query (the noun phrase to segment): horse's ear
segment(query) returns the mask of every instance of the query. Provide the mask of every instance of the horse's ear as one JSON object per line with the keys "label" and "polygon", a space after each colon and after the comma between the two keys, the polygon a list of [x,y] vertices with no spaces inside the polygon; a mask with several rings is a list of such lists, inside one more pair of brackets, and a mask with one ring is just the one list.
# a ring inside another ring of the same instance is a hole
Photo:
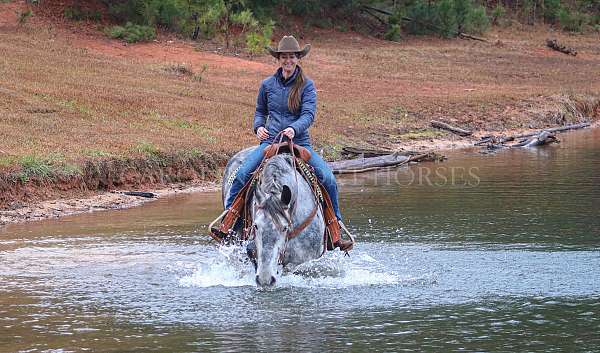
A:
{"label": "horse's ear", "polygon": [[283,185],[283,187],[281,193],[281,201],[284,205],[288,205],[288,207],[290,203],[292,198],[292,194],[291,190],[287,185]]}

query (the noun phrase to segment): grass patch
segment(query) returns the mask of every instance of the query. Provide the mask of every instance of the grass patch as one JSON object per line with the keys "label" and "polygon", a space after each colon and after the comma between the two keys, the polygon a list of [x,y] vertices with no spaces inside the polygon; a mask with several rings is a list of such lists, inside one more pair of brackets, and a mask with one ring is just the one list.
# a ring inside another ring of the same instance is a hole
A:
{"label": "grass patch", "polygon": [[134,150],[139,154],[141,154],[147,157],[160,157],[162,154],[159,148],[152,143],[153,142],[141,141],[135,146]]}
{"label": "grass patch", "polygon": [[[33,94],[37,97],[41,98],[42,100],[50,102],[56,105],[70,110],[76,112],[91,116],[94,112],[93,109],[72,99],[65,99],[58,97],[45,94]],[[44,110],[33,111],[31,112],[38,113],[50,113],[55,112],[51,109],[42,109]]]}
{"label": "grass patch", "polygon": [[13,166],[16,164],[16,158],[12,156],[8,156],[10,157],[0,157],[0,168],[5,168]]}
{"label": "grass patch", "polygon": [[163,67],[163,71],[168,74],[174,75],[180,77],[191,77],[193,81],[202,82],[204,75],[208,68],[208,64],[203,64],[201,69],[199,72],[195,72],[189,64],[183,63],[176,63],[174,64],[170,64]]}
{"label": "grass patch", "polygon": [[171,64],[164,67],[163,69],[166,73],[171,74],[178,76],[190,76],[194,75],[194,73],[192,69],[189,64],[183,63],[177,63],[175,64]]}
{"label": "grass patch", "polygon": [[18,17],[18,23],[21,25],[25,24],[29,18],[33,15],[33,12],[30,10],[32,9],[27,9],[19,14]]}
{"label": "grass patch", "polygon": [[47,156],[42,156],[34,154],[30,154],[19,157],[6,157],[0,158],[0,167],[16,167],[17,171],[15,175],[20,182],[25,183],[32,179],[45,180],[52,180],[61,176],[66,177],[78,175],[82,175],[82,170],[78,165],[67,162],[61,154],[51,154]]}
{"label": "grass patch", "polygon": [[342,159],[342,149],[350,144],[348,142],[338,138],[333,142],[325,142],[314,146],[314,150],[318,153],[322,152],[322,155],[325,160],[332,161],[338,160]]}
{"label": "grass patch", "polygon": [[49,160],[35,155],[27,155],[20,158],[19,162],[21,170],[18,174],[19,180],[24,183],[30,180],[31,177],[36,177],[42,179],[50,178],[52,175],[52,166]]}
{"label": "grass patch", "polygon": [[445,135],[445,133],[441,131],[432,129],[425,129],[421,130],[415,130],[404,133],[398,135],[398,138],[411,140],[424,139],[440,137]]}
{"label": "grass patch", "polygon": [[114,155],[110,153],[103,150],[97,149],[86,149],[84,152],[85,155],[89,157],[98,158],[114,157]]}
{"label": "grass patch", "polygon": [[81,104],[74,100],[60,100],[56,102],[57,105],[88,115],[92,115],[92,110],[88,107],[82,104]]}
{"label": "grass patch", "polygon": [[202,82],[204,73],[207,71],[208,67],[208,65],[204,63],[200,72],[193,75],[192,78],[193,80],[198,82]]}
{"label": "grass patch", "polygon": [[[211,135],[211,130],[208,128],[200,124],[195,122],[191,122],[183,119],[176,118],[174,119],[161,119],[162,124],[168,127],[192,131],[196,135],[202,138],[206,141],[210,143],[217,143],[216,138]],[[157,117],[160,118],[160,115]]]}

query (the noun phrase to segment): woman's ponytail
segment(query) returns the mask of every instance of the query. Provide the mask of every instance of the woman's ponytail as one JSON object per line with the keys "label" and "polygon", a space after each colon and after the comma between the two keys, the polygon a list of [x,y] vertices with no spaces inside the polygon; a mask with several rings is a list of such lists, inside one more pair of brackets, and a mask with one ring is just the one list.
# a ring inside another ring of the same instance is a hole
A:
{"label": "woman's ponytail", "polygon": [[298,71],[293,87],[290,92],[288,99],[288,108],[290,112],[294,113],[298,113],[300,109],[301,101],[301,94],[300,92],[305,82],[305,77],[301,67],[297,65]]}

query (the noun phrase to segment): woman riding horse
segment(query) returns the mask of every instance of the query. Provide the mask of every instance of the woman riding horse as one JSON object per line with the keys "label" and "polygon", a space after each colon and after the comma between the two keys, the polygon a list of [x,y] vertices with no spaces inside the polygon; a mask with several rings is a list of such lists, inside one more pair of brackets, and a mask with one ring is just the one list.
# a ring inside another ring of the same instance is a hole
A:
{"label": "woman riding horse", "polygon": [[[277,59],[280,66],[275,74],[263,80],[259,90],[254,118],[253,129],[260,142],[259,146],[248,156],[237,171],[229,192],[229,196],[225,203],[225,209],[230,209],[237,195],[248,181],[263,159],[265,149],[274,142],[275,137],[282,135],[296,144],[305,147],[310,152],[311,156],[308,162],[314,169],[317,177],[331,198],[332,207],[338,220],[341,221],[341,215],[338,204],[338,192],[335,178],[327,163],[312,149],[308,130],[315,119],[317,94],[313,81],[304,75],[302,68],[298,65],[298,61],[310,51],[310,43],[301,49],[296,39],[292,36],[284,36],[279,43],[277,49],[268,48],[271,54]],[[353,246],[353,241],[341,239],[339,229],[337,234],[332,234],[333,245],[344,251],[349,250]]]}

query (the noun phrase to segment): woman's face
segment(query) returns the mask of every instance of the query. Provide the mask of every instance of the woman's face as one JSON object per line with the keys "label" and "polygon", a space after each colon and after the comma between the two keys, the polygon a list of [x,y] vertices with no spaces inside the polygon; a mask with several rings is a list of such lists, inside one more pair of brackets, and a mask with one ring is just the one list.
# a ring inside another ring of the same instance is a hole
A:
{"label": "woman's face", "polygon": [[295,53],[283,53],[279,54],[279,60],[278,60],[280,65],[283,70],[284,71],[288,73],[293,73],[298,63],[298,59]]}

